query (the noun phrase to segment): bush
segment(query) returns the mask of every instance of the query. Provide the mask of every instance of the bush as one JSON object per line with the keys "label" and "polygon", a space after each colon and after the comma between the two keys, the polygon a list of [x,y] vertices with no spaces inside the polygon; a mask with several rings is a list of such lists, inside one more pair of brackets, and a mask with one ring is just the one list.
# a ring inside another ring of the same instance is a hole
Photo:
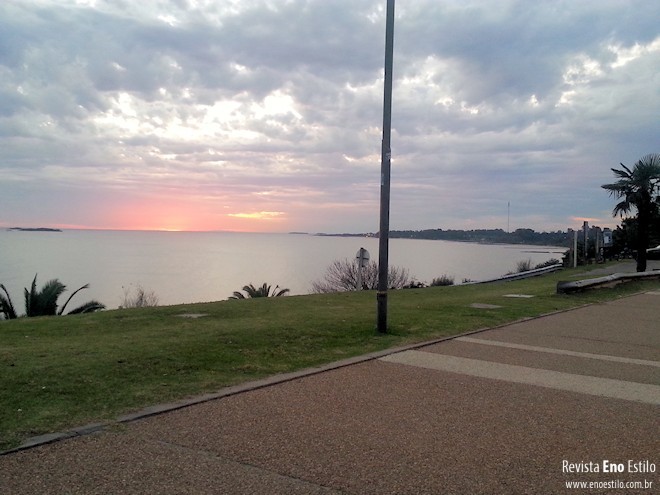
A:
{"label": "bush", "polygon": [[517,261],[515,273],[519,273],[526,272],[532,270],[532,262],[531,258],[526,260]]}
{"label": "bush", "polygon": [[440,277],[434,278],[431,283],[430,286],[434,287],[437,286],[449,286],[454,285],[454,278],[455,277],[444,274]]}
{"label": "bush", "polygon": [[423,282],[412,280],[412,281],[403,287],[401,288],[406,289],[413,289],[424,288],[428,286]]}
{"label": "bush", "polygon": [[[342,260],[335,260],[326,270],[324,277],[320,280],[312,283],[312,293],[328,293],[358,290],[358,267],[355,261],[346,259]],[[412,282],[407,269],[394,266],[390,266],[388,272],[388,288],[393,289],[400,289],[411,284]],[[369,290],[373,290],[377,289],[378,283],[378,263],[371,261],[363,268],[361,273],[362,289]]]}
{"label": "bush", "polygon": [[287,288],[280,288],[278,284],[274,289],[266,283],[262,283],[264,284],[258,288],[251,284],[242,287],[246,294],[239,291],[234,291],[232,296],[227,299],[234,300],[238,300],[251,298],[272,297],[280,297],[285,295],[291,291]]}
{"label": "bush", "polygon": [[530,259],[518,261],[514,272],[508,272],[507,275],[512,275],[517,273],[521,273],[537,269],[540,269],[562,263],[558,260],[553,258],[545,262],[532,266],[532,260]]}
{"label": "bush", "polygon": [[557,259],[553,258],[545,262],[537,264],[534,268],[535,269],[539,269],[563,263]]}
{"label": "bush", "polygon": [[151,307],[158,306],[159,299],[153,290],[146,291],[140,284],[135,289],[135,294],[133,295],[131,289],[124,288],[124,298],[122,303],[119,307],[122,309],[128,308]]}

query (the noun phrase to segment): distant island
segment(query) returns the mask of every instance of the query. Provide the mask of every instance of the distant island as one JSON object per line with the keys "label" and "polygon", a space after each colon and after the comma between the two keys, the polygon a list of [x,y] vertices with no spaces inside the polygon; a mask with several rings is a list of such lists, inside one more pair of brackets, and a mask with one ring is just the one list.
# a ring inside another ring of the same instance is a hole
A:
{"label": "distant island", "polygon": [[16,227],[12,227],[7,229],[9,231],[14,231],[35,232],[62,232],[62,230],[60,229],[47,228],[43,227],[37,228],[28,228]]}
{"label": "distant island", "polygon": [[[511,232],[507,232],[502,229],[451,230],[436,229],[414,230],[390,230],[389,238],[406,239],[440,240],[497,244],[520,244],[568,247],[569,241],[569,232],[537,232],[532,229],[521,228]],[[378,233],[342,234],[330,234],[320,233],[319,236],[362,237],[378,237]]]}

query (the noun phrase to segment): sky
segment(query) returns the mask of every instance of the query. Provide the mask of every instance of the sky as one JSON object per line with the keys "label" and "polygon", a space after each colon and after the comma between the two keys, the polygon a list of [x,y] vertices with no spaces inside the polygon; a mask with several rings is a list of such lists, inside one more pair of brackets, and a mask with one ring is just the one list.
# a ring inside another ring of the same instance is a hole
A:
{"label": "sky", "polygon": [[[19,227],[353,233],[378,232],[385,44],[386,0],[5,0],[0,3],[0,227]],[[630,166],[646,154],[660,152],[660,8],[657,0],[397,0],[394,42],[390,229],[530,228],[547,232],[581,227],[583,220],[605,227],[619,223],[611,214],[615,202],[600,185],[615,181],[611,167]]]}

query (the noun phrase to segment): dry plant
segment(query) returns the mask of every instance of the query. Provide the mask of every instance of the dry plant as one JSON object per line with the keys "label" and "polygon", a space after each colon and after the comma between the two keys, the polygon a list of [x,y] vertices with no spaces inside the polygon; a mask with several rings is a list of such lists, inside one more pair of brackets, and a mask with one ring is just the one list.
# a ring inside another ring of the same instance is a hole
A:
{"label": "dry plant", "polygon": [[[328,293],[358,290],[358,267],[356,262],[348,259],[336,260],[329,265],[323,278],[313,283],[312,288],[312,293]],[[411,280],[407,269],[394,266],[390,266],[388,272],[388,288],[393,289],[400,289],[410,284]],[[378,263],[371,261],[362,270],[361,277],[362,285],[362,289],[369,290],[373,290],[377,289],[378,283]]]}
{"label": "dry plant", "polygon": [[124,298],[120,308],[124,309],[127,308],[152,307],[158,306],[159,299],[153,290],[145,290],[141,285],[135,286],[135,293],[129,288],[123,287],[124,293]]}

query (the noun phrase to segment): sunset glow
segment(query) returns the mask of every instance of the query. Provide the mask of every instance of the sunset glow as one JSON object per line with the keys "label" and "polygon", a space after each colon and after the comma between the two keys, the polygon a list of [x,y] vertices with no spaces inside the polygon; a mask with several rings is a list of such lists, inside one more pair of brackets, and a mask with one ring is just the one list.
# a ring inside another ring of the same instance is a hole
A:
{"label": "sunset glow", "polygon": [[229,217],[256,220],[272,221],[273,220],[281,220],[284,213],[282,212],[278,212],[260,211],[262,212],[242,213],[232,213],[228,214]]}
{"label": "sunset glow", "polygon": [[275,232],[286,230],[286,223],[283,212],[226,213],[226,207],[214,212],[212,203],[208,204],[198,201],[169,199],[161,202],[139,202],[123,205],[113,209],[109,215],[106,228],[126,230],[198,231]]}

